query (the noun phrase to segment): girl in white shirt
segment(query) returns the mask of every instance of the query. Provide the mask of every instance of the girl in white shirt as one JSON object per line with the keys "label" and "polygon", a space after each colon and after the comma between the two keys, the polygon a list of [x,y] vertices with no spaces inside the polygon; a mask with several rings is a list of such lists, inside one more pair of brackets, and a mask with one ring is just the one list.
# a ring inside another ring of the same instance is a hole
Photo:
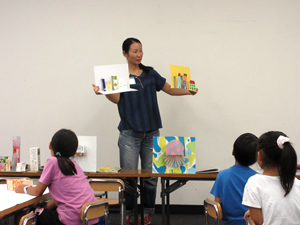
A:
{"label": "girl in white shirt", "polygon": [[261,135],[258,141],[258,156],[257,161],[259,165],[264,171],[262,175],[257,174],[249,178],[244,190],[243,204],[249,207],[249,209],[245,214],[244,218],[246,219],[250,216],[256,225],[264,224],[265,225],[292,225],[300,224],[300,181],[295,177],[297,169],[297,156],[295,151],[290,142],[290,140],[284,133],[277,131],[271,131]]}

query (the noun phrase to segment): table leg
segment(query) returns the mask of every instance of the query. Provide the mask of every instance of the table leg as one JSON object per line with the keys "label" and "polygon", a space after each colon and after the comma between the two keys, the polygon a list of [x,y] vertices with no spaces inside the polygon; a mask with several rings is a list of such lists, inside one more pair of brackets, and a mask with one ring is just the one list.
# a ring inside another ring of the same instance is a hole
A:
{"label": "table leg", "polygon": [[161,191],[162,207],[162,225],[165,225],[166,224],[165,217],[165,195],[166,197],[165,188],[165,179],[163,178],[161,178]]}
{"label": "table leg", "polygon": [[[166,212],[167,220],[166,218],[167,222],[167,225],[170,225],[170,196],[169,192],[166,192],[167,203],[166,207],[167,207]],[[166,186],[166,190],[169,186],[170,182],[171,181],[167,180]]]}
{"label": "table leg", "polygon": [[134,188],[133,186],[134,190],[134,224],[137,225],[138,225],[138,201],[137,203],[138,197],[138,193],[137,189],[138,187],[137,182],[138,184],[138,178],[135,178],[134,181]]}
{"label": "table leg", "polygon": [[144,225],[144,218],[143,220],[144,216],[144,184],[142,176],[140,179],[140,201],[141,205],[140,209],[141,211],[141,225]]}

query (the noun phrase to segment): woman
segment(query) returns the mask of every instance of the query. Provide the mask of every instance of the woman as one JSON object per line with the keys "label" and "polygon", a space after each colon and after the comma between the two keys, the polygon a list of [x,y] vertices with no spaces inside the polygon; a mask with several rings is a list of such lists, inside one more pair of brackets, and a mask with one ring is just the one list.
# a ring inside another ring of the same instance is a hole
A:
{"label": "woman", "polygon": [[[118,129],[120,131],[118,143],[120,155],[120,165],[122,169],[137,169],[140,155],[142,169],[152,169],[153,136],[159,136],[159,130],[162,126],[157,100],[157,96],[156,92],[162,90],[166,93],[173,96],[188,95],[194,95],[198,92],[193,92],[188,90],[171,88],[166,79],[161,76],[151,67],[144,66],[141,62],[143,55],[142,44],[137,38],[128,38],[123,43],[122,47],[124,56],[127,60],[131,79],[135,81],[129,87],[139,90],[137,91],[120,93],[105,95],[110,101],[118,105],[119,114],[121,119]],[[144,224],[151,224],[151,216],[154,212],[156,194],[157,178],[144,179],[144,191],[145,195],[144,214]],[[127,212],[126,221],[130,225],[133,208],[133,196],[125,195]],[[98,86],[93,85],[95,93],[98,94],[99,88]]]}

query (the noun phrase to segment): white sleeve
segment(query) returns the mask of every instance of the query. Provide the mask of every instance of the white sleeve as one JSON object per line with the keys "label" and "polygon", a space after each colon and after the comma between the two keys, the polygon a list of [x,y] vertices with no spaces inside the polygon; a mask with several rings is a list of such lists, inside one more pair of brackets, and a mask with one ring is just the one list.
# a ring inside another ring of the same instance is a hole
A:
{"label": "white sleeve", "polygon": [[254,180],[251,180],[249,179],[244,189],[243,199],[242,204],[247,206],[250,207],[258,208],[262,208],[261,199],[260,199],[257,187],[254,182],[250,182]]}

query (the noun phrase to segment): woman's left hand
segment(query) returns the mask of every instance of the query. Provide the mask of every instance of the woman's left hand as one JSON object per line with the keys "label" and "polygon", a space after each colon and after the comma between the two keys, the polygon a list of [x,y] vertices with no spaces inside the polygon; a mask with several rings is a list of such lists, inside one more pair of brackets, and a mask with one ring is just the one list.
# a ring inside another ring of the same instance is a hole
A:
{"label": "woman's left hand", "polygon": [[198,92],[198,88],[196,88],[196,91],[190,91],[191,95],[196,95]]}

